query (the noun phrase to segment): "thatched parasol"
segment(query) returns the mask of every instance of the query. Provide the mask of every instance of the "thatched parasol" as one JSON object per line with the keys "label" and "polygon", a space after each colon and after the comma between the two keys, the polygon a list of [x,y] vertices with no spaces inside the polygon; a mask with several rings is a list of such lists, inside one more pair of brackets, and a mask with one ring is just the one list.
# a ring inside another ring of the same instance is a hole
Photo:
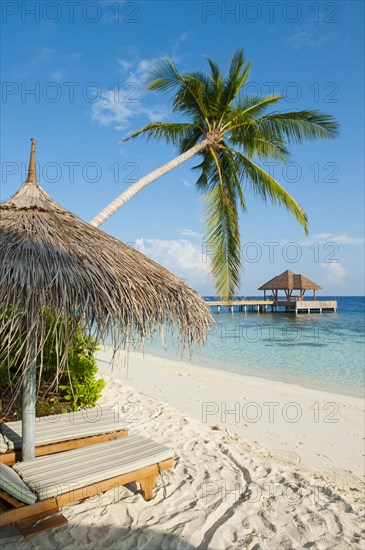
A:
{"label": "thatched parasol", "polygon": [[[45,332],[44,311],[51,311],[57,321],[54,337],[55,345],[62,344],[66,349],[74,330],[80,325],[101,340],[119,332],[118,341],[114,341],[115,349],[130,337],[142,339],[152,336],[156,329],[168,325],[178,330],[180,344],[183,346],[201,342],[205,339],[207,328],[212,319],[208,307],[195,291],[161,266],[132,248],[83,221],[51,199],[37,182],[35,163],[35,140],[33,137],[27,182],[12,197],[0,205],[0,339],[6,352],[16,349],[22,374],[23,402],[23,460],[34,458],[35,405],[36,401],[36,368],[42,364],[42,344],[47,336]],[[59,363],[66,362],[66,350]]]}

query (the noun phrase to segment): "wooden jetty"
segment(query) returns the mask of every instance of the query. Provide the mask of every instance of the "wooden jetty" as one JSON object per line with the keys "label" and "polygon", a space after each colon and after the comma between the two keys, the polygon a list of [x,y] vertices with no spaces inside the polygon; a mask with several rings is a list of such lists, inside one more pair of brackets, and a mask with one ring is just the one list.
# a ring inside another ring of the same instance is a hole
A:
{"label": "wooden jetty", "polygon": [[[337,312],[337,300],[321,300],[316,298],[316,291],[322,287],[300,274],[295,274],[289,270],[287,270],[281,274],[275,277],[257,289],[265,291],[263,299],[235,299],[228,301],[206,301],[210,307],[216,307],[217,314],[221,312],[221,307],[227,307],[232,314],[235,307],[244,312],[249,311],[258,313],[267,311],[274,312],[312,313]],[[313,290],[313,300],[305,300],[304,297],[306,290]],[[278,295],[279,290],[284,291],[285,297],[280,299]],[[299,296],[292,295],[295,290],[299,290]],[[267,298],[266,291],[270,291],[273,294]]]}
{"label": "wooden jetty", "polygon": [[221,307],[227,307],[232,314],[234,310],[238,311],[263,313],[261,312],[278,312],[309,313],[337,312],[337,300],[289,300],[272,300],[268,299],[264,300],[256,299],[236,299],[238,300],[226,301],[221,300],[213,301],[207,301],[208,306],[216,309],[216,313],[221,313]]}

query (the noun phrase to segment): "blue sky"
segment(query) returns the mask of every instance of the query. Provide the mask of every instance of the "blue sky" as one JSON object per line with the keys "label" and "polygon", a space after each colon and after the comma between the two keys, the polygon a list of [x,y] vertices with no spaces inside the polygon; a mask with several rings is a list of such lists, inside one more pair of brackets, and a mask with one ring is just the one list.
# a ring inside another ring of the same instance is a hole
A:
{"label": "blue sky", "polygon": [[[264,282],[285,269],[304,274],[319,283],[326,295],[364,294],[364,224],[363,41],[364,7],[361,1],[319,2],[108,2],[16,2],[3,0],[2,5],[2,161],[1,200],[8,198],[25,179],[25,166],[29,156],[29,137],[38,138],[39,181],[52,197],[88,221],[132,182],[176,156],[175,147],[141,140],[119,143],[131,132],[154,120],[175,120],[167,96],[145,91],[143,83],[147,71],[157,59],[166,54],[173,58],[181,72],[205,67],[204,56],[210,56],[225,69],[234,50],[241,47],[252,64],[249,91],[264,95],[274,91],[287,96],[279,105],[280,110],[315,108],[329,112],[337,118],[341,127],[340,137],[336,141],[309,143],[294,149],[291,164],[284,166],[266,165],[309,214],[310,236],[305,238],[300,227],[286,211],[263,203],[247,192],[248,214],[242,215],[240,222],[244,264],[240,292],[250,296]],[[183,278],[203,294],[212,294],[212,289],[201,230],[202,214],[201,198],[196,191],[190,162],[178,168],[136,196],[104,225],[102,229],[135,246]]]}

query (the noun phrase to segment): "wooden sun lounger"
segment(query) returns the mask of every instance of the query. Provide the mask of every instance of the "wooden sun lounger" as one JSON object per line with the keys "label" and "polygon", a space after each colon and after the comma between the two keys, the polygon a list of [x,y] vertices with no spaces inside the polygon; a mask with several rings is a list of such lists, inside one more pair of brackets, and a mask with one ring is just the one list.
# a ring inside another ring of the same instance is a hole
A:
{"label": "wooden sun lounger", "polygon": [[[87,436],[76,439],[67,440],[54,443],[36,446],[35,452],[36,458],[53,454],[84,447],[128,436],[128,430],[126,429],[119,430],[92,436]],[[1,454],[0,455],[0,462],[10,466],[21,460],[21,449]]]}
{"label": "wooden sun lounger", "polygon": [[[44,531],[68,523],[60,511],[63,506],[132,482],[139,483],[143,498],[147,501],[153,499],[153,490],[157,477],[163,471],[174,466],[173,451],[164,446],[154,442],[141,436],[128,436],[127,438],[105,443],[101,443],[87,448],[64,452],[57,455],[43,457],[34,461],[19,463],[16,466],[18,472],[30,488],[38,493],[39,500],[33,504],[25,504],[0,489],[0,497],[13,508],[4,512],[0,516],[0,527],[9,524],[16,524],[24,537],[31,537]],[[82,485],[83,481],[82,476],[85,469],[89,470],[85,477],[91,474],[95,477],[93,482],[65,492],[63,487],[73,482],[67,477],[61,481],[56,478],[67,475],[67,467],[75,476],[75,465],[78,461]],[[57,492],[49,498],[44,498],[47,492],[48,475],[43,475],[43,467],[52,469],[54,486],[50,489]],[[120,456],[120,474],[111,476],[103,479],[103,471],[118,471],[118,456]],[[58,462],[65,473],[57,475],[54,467]],[[45,486],[41,487],[41,476],[45,479]],[[133,468],[134,464],[142,467]],[[33,485],[28,481],[33,478]],[[98,456],[102,463],[98,464]],[[36,472],[32,473],[35,468]]]}
{"label": "wooden sun lounger", "polygon": [[[36,457],[57,453],[128,436],[124,420],[117,418],[115,412],[111,408],[99,408],[53,416],[48,416],[37,418],[36,425]],[[21,421],[0,424],[0,429],[7,439],[12,449],[0,454],[0,462],[10,466],[21,459]]]}

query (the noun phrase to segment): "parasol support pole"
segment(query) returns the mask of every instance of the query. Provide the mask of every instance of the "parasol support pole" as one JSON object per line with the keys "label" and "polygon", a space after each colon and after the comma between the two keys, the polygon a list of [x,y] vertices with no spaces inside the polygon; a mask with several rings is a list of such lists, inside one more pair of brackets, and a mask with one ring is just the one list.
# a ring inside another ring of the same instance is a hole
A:
{"label": "parasol support pole", "polygon": [[31,460],[35,460],[35,430],[36,408],[36,395],[37,391],[36,386],[36,347],[33,343],[30,362],[31,361],[23,381],[22,392],[22,461]]}

